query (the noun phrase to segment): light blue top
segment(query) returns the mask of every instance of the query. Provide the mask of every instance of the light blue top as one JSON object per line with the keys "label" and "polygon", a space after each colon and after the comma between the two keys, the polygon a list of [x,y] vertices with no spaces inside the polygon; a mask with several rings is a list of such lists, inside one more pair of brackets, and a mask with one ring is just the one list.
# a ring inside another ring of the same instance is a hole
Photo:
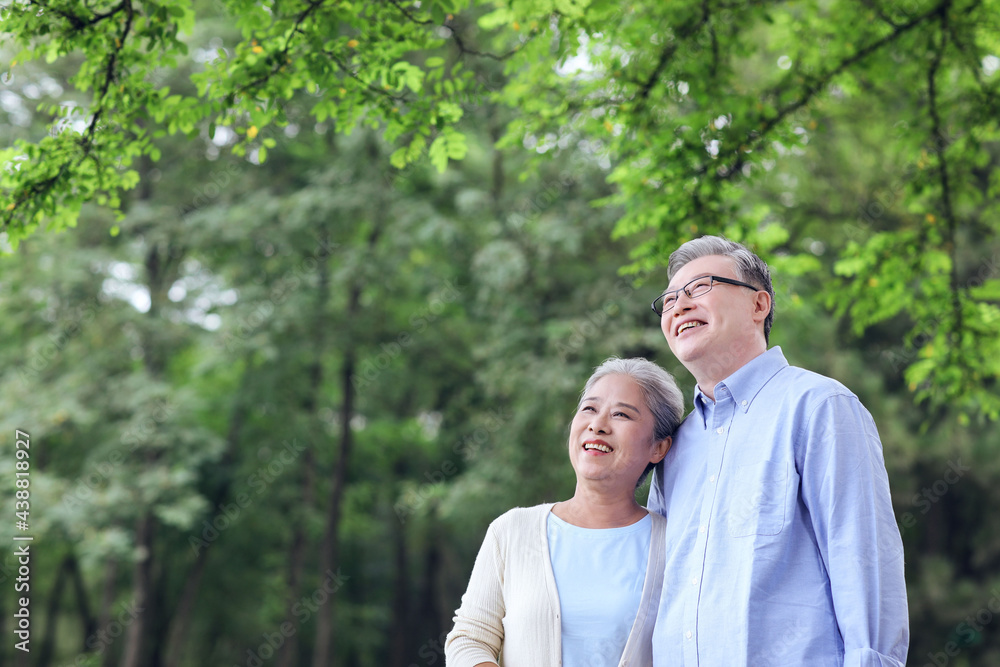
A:
{"label": "light blue top", "polygon": [[788,365],[779,348],[772,348],[714,387],[715,403],[696,388],[693,410],[677,430],[673,447],[655,472],[648,507],[667,516],[665,576],[653,641],[654,667],[792,665],[815,667],[904,667],[909,636],[902,543],[893,513],[881,445],[873,419],[854,394],[834,380]]}
{"label": "light blue top", "polygon": [[561,613],[561,635],[562,667],[614,667],[618,665],[638,611],[648,562],[652,521],[649,515],[629,526],[605,529],[587,529],[570,524],[549,512],[547,530],[550,559],[558,593]]}

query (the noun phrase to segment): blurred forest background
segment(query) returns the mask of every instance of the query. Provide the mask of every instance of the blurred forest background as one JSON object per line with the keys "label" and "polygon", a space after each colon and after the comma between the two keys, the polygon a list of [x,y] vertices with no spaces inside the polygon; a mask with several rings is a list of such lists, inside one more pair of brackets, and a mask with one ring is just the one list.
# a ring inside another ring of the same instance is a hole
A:
{"label": "blurred forest background", "polygon": [[[443,664],[442,644],[488,522],[509,508],[569,497],[575,481],[563,447],[577,394],[594,366],[610,355],[648,357],[675,373],[689,402],[694,381],[670,354],[649,304],[666,285],[665,252],[691,235],[722,232],[754,244],[775,268],[776,318],[771,340],[795,364],[835,377],[859,395],[879,426],[906,554],[913,665],[1000,665],[1000,461],[995,423],[1000,247],[996,234],[998,55],[996,3],[914,3],[644,4],[623,13],[610,3],[592,3],[593,13],[572,17],[559,2],[477,7],[445,20],[463,26],[438,46],[441,58],[464,63],[468,84],[449,98],[460,110],[439,126],[465,135],[445,170],[434,169],[421,143],[402,163],[382,128],[317,116],[317,100],[337,98],[337,91],[295,90],[281,104],[281,117],[251,128],[204,123],[156,137],[132,163],[138,185],[118,192],[123,218],[96,199],[83,205],[75,229],[35,231],[0,259],[0,417],[5,539],[14,531],[14,429],[31,436],[32,654],[13,650],[16,561],[8,548],[0,558],[0,664],[148,667],[298,665],[419,667]],[[0,135],[4,146],[87,132],[87,114],[56,119],[41,104],[69,110],[86,99],[70,82],[82,61],[68,57],[11,64],[16,50],[4,44],[0,88]],[[196,97],[190,76],[208,67],[218,49],[257,49],[228,5],[205,3],[186,34],[187,54],[155,70],[153,84]],[[648,74],[616,116],[589,86],[615,86],[608,56]],[[544,41],[525,34],[567,31],[568,20],[584,37],[551,48],[552,61],[481,56]],[[899,40],[878,58],[841,56],[879,31]],[[674,41],[689,59],[663,63],[642,48]],[[726,167],[728,130],[754,128]],[[405,20],[442,3],[391,3]],[[7,189],[8,212],[23,200]]]}

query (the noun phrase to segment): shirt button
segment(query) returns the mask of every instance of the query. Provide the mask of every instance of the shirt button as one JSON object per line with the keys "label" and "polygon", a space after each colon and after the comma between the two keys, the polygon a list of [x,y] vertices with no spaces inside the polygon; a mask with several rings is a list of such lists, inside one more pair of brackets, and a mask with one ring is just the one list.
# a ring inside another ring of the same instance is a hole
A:
{"label": "shirt button", "polygon": [[686,637],[687,639],[691,639],[693,635],[694,634],[690,631],[687,631],[686,633]]}
{"label": "shirt button", "polygon": [[724,427],[720,427],[717,429],[717,433],[719,434],[723,434],[725,430]]}
{"label": "shirt button", "polygon": [[697,585],[698,581],[698,580],[696,577],[691,580],[692,585]]}
{"label": "shirt button", "polygon": [[741,401],[741,406],[745,407],[749,403],[745,400]]}
{"label": "shirt button", "polygon": [[700,526],[699,528],[699,532],[703,534],[706,532],[706,527],[704,526]]}
{"label": "shirt button", "polygon": [[714,475],[710,476],[709,481],[712,483],[714,483],[716,479],[716,477],[717,476]]}

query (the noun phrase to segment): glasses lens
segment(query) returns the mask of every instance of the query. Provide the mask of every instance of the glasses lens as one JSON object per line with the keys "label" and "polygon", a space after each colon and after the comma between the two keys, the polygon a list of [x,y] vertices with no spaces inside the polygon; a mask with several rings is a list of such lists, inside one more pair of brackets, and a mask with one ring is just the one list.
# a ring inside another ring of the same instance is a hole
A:
{"label": "glasses lens", "polygon": [[697,298],[707,293],[712,287],[712,281],[709,277],[704,279],[700,279],[687,286],[687,292],[691,298]]}

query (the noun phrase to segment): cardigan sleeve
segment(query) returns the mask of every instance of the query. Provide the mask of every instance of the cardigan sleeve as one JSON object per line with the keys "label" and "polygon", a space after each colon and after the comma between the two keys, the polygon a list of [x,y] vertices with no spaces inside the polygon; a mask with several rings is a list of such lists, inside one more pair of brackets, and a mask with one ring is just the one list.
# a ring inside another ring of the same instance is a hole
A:
{"label": "cardigan sleeve", "polygon": [[468,587],[454,618],[454,627],[447,637],[445,645],[445,658],[447,667],[471,667],[484,662],[498,663],[504,636],[503,619],[505,615],[505,606],[503,594],[504,574],[504,558],[497,533],[497,526],[495,521],[489,528],[474,565]]}

